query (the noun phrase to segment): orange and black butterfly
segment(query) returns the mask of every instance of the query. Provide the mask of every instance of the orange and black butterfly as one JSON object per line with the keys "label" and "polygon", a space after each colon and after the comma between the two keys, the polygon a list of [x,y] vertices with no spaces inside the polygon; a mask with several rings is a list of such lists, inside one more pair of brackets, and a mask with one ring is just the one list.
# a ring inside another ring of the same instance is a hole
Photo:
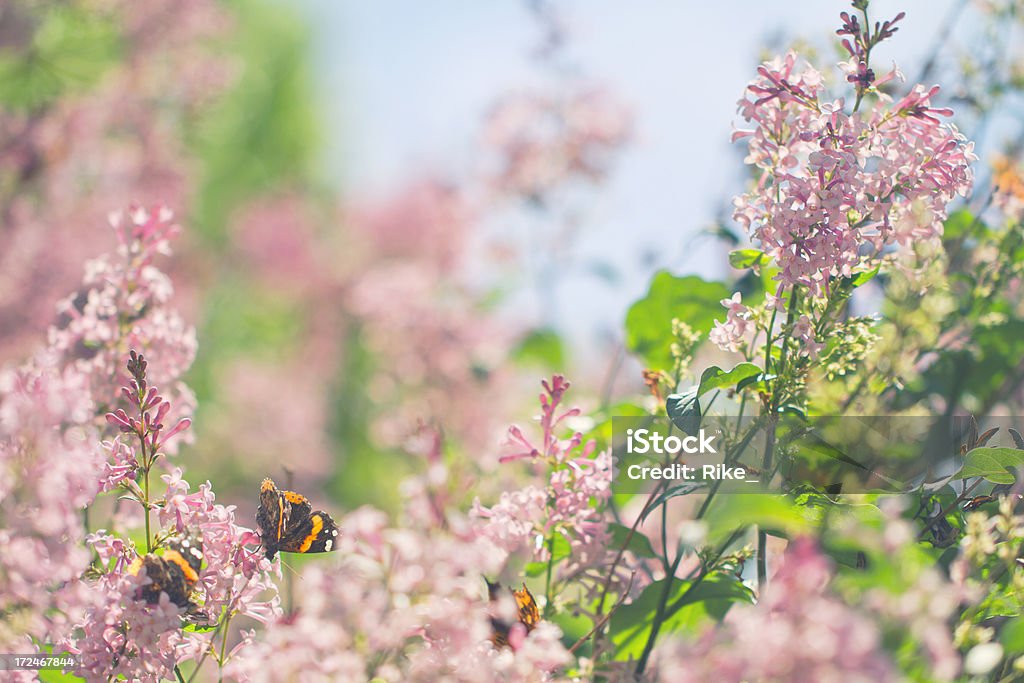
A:
{"label": "orange and black butterfly", "polygon": [[296,492],[279,490],[270,478],[263,480],[260,493],[260,501],[256,519],[267,558],[272,561],[277,552],[314,553],[328,552],[336,549],[336,540],[339,528],[329,514],[323,511],[313,511],[308,499]]}
{"label": "orange and black butterfly", "polygon": [[988,495],[979,495],[967,501],[963,508],[964,511],[972,511],[977,509],[983,505],[997,500],[994,496]]}
{"label": "orange and black butterfly", "polygon": [[[541,620],[540,613],[536,600],[524,582],[521,590],[509,589],[514,599],[517,609],[516,617],[518,622],[523,625],[527,634],[531,632]],[[514,625],[499,617],[491,616],[490,621],[492,629],[491,642],[497,647],[509,646],[509,635]],[[490,603],[497,603],[501,598],[503,589],[500,584],[491,582],[486,579]]]}
{"label": "orange and black butterfly", "polygon": [[167,549],[161,556],[153,553],[136,557],[127,570],[130,575],[137,575],[144,568],[150,583],[139,588],[135,597],[152,605],[159,604],[161,593],[166,593],[171,602],[182,608],[191,608],[195,606],[191,600],[193,589],[197,581],[203,558],[201,541],[189,538],[180,538],[170,542]]}

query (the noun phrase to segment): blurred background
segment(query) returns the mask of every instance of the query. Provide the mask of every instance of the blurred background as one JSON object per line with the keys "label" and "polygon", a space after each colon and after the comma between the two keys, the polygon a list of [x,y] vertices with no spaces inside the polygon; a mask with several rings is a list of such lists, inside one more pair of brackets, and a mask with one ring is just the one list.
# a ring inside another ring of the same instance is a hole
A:
{"label": "blurred background", "polygon": [[[508,422],[529,420],[541,376],[562,371],[577,384],[576,401],[592,408],[643,390],[641,368],[624,350],[622,318],[659,269],[719,279],[733,277],[726,255],[738,240],[731,221],[731,200],[746,178],[741,154],[729,144],[736,102],[761,59],[790,45],[827,63],[839,60],[833,38],[842,2],[635,3],[505,0],[485,3],[385,1],[157,0],[140,4],[125,0],[17,1],[0,6],[0,204],[4,245],[0,252],[0,362],[19,360],[44,338],[58,299],[75,291],[85,261],[115,247],[104,216],[133,202],[170,205],[186,228],[173,257],[160,264],[174,279],[179,304],[197,328],[199,353],[187,380],[197,396],[196,441],[180,454],[195,481],[213,480],[220,499],[251,512],[259,480],[270,475],[347,509],[367,502],[395,511],[401,477],[426,467],[425,434],[440,438],[440,451],[494,463]],[[907,11],[898,37],[879,48],[876,65],[898,62],[910,81],[944,82],[966,134],[993,149],[1021,131],[1019,89],[980,82],[985,73],[1019,84],[1020,75],[1003,70],[1021,26],[996,19],[1015,5],[954,0],[877,0],[870,6],[879,17]]]}

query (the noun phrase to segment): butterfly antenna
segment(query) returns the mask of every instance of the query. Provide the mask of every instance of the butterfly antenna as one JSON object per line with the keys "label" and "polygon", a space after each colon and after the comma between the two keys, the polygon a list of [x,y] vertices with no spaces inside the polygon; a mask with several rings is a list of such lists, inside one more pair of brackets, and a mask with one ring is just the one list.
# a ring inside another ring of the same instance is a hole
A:
{"label": "butterfly antenna", "polygon": [[299,575],[301,576],[297,570],[287,562],[285,560],[283,556],[279,555],[280,560],[283,567],[287,568],[293,575]]}

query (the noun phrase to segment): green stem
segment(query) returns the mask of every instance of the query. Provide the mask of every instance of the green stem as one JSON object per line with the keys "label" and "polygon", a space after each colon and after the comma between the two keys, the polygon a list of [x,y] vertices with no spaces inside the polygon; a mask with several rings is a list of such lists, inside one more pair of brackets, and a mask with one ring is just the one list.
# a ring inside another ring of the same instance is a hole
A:
{"label": "green stem", "polygon": [[725,551],[741,534],[742,528],[731,534],[693,579],[688,588],[669,606],[668,599],[675,572],[682,557],[682,549],[678,550],[672,569],[672,573],[667,576],[665,588],[662,592],[651,629],[635,671],[637,679],[641,677],[646,667],[653,649],[662,624],[665,620],[687,604],[686,601],[689,596],[705,579],[711,572]]}
{"label": "green stem", "polygon": [[[758,593],[761,594],[767,585],[767,535],[763,528],[758,527],[757,536],[757,565]],[[762,465],[762,486],[766,488],[771,475],[776,437],[776,421],[774,415],[769,417],[770,422]]]}
{"label": "green stem", "polygon": [[[789,337],[796,315],[799,299],[799,290],[795,285],[791,291],[787,314],[787,318],[774,388],[769,404],[767,419],[769,420],[767,440],[762,463],[762,480],[765,487],[770,479],[773,463],[777,421],[785,380],[786,364],[789,347]],[[757,573],[759,594],[767,585],[767,533],[759,527],[757,534]]]}
{"label": "green stem", "polygon": [[552,585],[552,580],[554,560],[554,533],[553,531],[547,542],[549,557],[546,570],[545,591],[545,601],[544,612],[546,617],[550,610],[553,598],[551,593]]}
{"label": "green stem", "polygon": [[223,681],[223,669],[227,653],[227,640],[232,613],[229,611],[225,618],[224,625],[224,629],[222,633],[221,651],[218,660],[219,670],[218,677],[218,681]]}
{"label": "green stem", "polygon": [[145,512],[145,524],[146,544],[147,554],[153,551],[152,543],[150,505],[150,463],[146,462],[145,457],[145,447],[143,442],[143,460],[146,464],[143,471],[143,479],[145,500],[143,501]]}
{"label": "green stem", "polygon": [[665,581],[659,600],[644,649],[637,665],[636,673],[638,677],[642,674],[646,666],[663,623],[668,605],[668,600],[675,578],[675,574],[683,555],[683,549],[681,544],[677,549],[674,559],[666,574]]}

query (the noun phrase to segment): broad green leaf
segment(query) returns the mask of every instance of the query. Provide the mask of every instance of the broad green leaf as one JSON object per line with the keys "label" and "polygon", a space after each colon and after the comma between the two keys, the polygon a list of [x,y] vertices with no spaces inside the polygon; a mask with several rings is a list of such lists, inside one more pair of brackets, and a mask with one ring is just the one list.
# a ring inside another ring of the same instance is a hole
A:
{"label": "broad green leaf", "polygon": [[702,374],[696,396],[701,396],[709,391],[736,386],[740,382],[757,376],[762,372],[761,368],[752,363],[745,362],[738,365],[729,371],[725,371],[716,366],[709,366]]}
{"label": "broad green leaf", "polygon": [[725,285],[719,282],[708,282],[697,276],[678,277],[666,271],[658,271],[652,280],[648,293],[628,309],[625,323],[627,348],[640,357],[647,366],[656,369],[667,369],[671,367],[672,359],[670,349],[673,342],[671,321],[674,317],[688,324],[706,337],[717,318],[724,318],[724,311],[719,302],[730,294]]}
{"label": "broad green leaf", "polygon": [[1015,480],[1014,472],[1024,464],[1024,451],[1010,448],[995,448],[984,447],[973,449],[965,455],[963,470],[954,478],[961,479],[980,477],[997,484],[1013,484]]}
{"label": "broad green leaf", "polygon": [[557,370],[564,370],[565,356],[564,346],[560,337],[556,332],[550,329],[537,329],[531,331],[523,338],[512,352],[513,359],[524,365],[532,365]]}
{"label": "broad green leaf", "polygon": [[722,619],[733,603],[753,603],[753,594],[741,581],[732,575],[717,573],[709,576],[691,589],[692,582],[674,579],[668,589],[668,596],[664,595],[666,580],[662,579],[647,586],[634,601],[617,609],[611,620],[610,638],[615,646],[615,658],[621,660],[635,659],[639,657],[647,640],[660,603],[665,600],[665,616],[659,633],[661,637],[674,632],[683,631],[693,633],[709,621]]}
{"label": "broad green leaf", "polygon": [[1005,649],[1008,655],[1014,655],[1024,653],[1024,617],[1017,616],[1012,618],[1005,623],[1000,631],[999,640]]}
{"label": "broad green leaf", "polygon": [[612,523],[608,525],[612,536],[611,547],[616,550],[622,547],[629,536],[629,544],[625,547],[639,557],[643,557],[652,558],[657,556],[649,538],[638,528],[630,538],[629,535],[630,529],[622,524]]}
{"label": "broad green leaf", "polygon": [[965,236],[979,226],[986,230],[984,223],[978,220],[976,216],[966,209],[960,209],[950,214],[944,223],[943,236],[944,241],[950,241],[959,239]]}
{"label": "broad green leaf", "polygon": [[742,527],[756,525],[774,531],[782,532],[787,535],[798,534],[809,530],[810,522],[801,510],[784,497],[765,493],[751,493],[749,494],[733,494],[720,496],[710,508],[707,518],[709,533],[709,539],[712,543],[724,540],[736,530]]}
{"label": "broad green leaf", "polygon": [[728,256],[730,265],[734,268],[740,270],[759,265],[766,260],[766,256],[763,251],[756,249],[748,248],[731,251]]}
{"label": "broad green leaf", "polygon": [[674,394],[667,397],[666,402],[666,411],[675,426],[686,434],[696,434],[700,426],[702,415],[696,388],[693,388],[682,394]]}

